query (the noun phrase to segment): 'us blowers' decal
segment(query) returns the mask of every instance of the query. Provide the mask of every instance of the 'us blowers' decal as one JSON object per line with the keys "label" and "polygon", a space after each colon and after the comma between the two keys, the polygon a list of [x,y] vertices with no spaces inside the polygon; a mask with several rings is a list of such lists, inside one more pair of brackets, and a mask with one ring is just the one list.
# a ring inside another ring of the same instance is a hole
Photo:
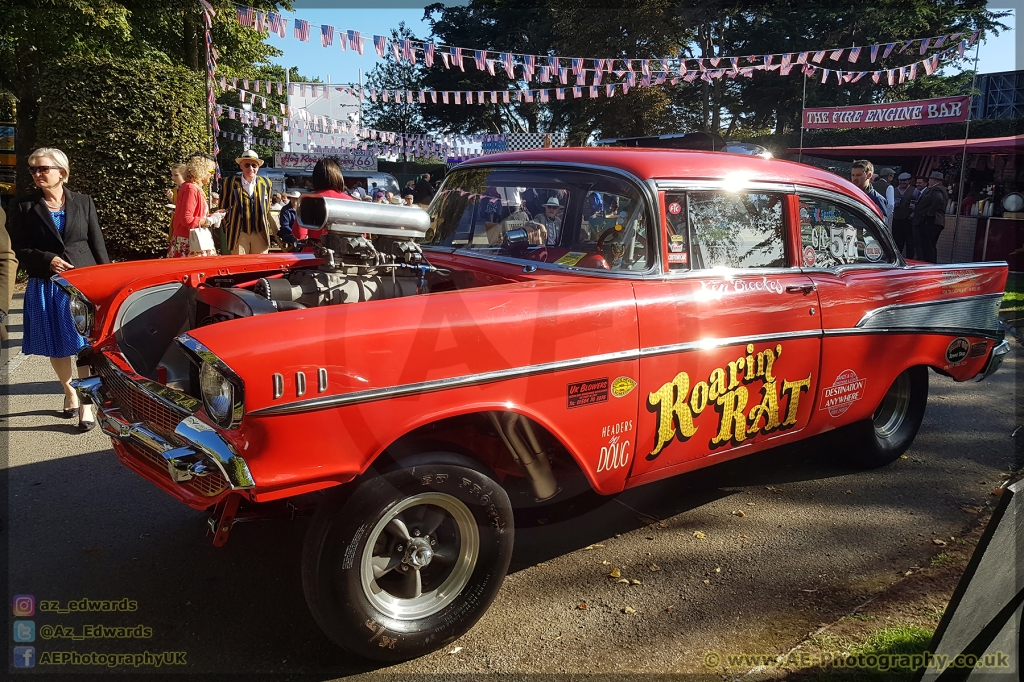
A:
{"label": "'us blowers' decal", "polygon": [[[692,385],[687,372],[681,372],[671,381],[648,395],[647,409],[658,414],[655,448],[645,457],[653,461],[675,437],[685,442],[699,431],[693,420],[713,403],[719,415],[717,433],[709,440],[712,449],[727,443],[739,444],[760,431],[766,433],[792,426],[796,423],[801,394],[809,389],[812,375],[793,381],[783,379],[780,386],[772,368],[783,352],[782,344],[754,353],[754,344],[748,344],[746,355],[713,370],[706,381],[700,381]],[[746,384],[761,380],[761,400],[748,410],[750,392]],[[785,403],[785,414],[780,413],[780,403]]]}

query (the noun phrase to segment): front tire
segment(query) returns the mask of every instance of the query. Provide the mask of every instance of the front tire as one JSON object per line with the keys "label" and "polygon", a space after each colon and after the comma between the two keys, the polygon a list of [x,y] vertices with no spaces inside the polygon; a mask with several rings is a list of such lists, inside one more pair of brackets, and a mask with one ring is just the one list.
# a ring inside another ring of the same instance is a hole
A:
{"label": "front tire", "polygon": [[472,461],[458,466],[459,455],[448,455],[444,464],[422,464],[386,473],[361,483],[350,495],[333,497],[318,507],[305,538],[302,566],[303,586],[308,606],[320,626],[336,643],[358,655],[387,663],[418,657],[442,647],[468,631],[489,607],[502,583],[511,558],[514,530],[511,504],[504,490]]}
{"label": "front tire", "polygon": [[851,426],[847,448],[848,456],[852,463],[864,468],[878,468],[898,459],[911,445],[922,423],[927,401],[928,389],[928,368],[923,366],[916,366],[908,369],[896,377],[870,419]]}

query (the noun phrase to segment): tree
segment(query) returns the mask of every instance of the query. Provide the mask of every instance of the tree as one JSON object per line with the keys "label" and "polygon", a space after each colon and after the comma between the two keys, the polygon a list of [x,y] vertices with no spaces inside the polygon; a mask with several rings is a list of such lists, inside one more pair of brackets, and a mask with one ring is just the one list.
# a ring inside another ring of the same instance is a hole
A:
{"label": "tree", "polygon": [[[419,134],[427,132],[422,113],[422,107],[416,98],[411,104],[404,96],[400,101],[396,101],[389,96],[389,102],[384,102],[382,98],[364,104],[364,125],[373,129],[404,133]],[[368,90],[384,90],[418,91],[424,88],[424,67],[420,61],[415,65],[405,61],[396,61],[390,55],[385,61],[375,66],[368,74],[364,88]],[[415,38],[403,22],[398,29],[392,31],[392,40]]]}

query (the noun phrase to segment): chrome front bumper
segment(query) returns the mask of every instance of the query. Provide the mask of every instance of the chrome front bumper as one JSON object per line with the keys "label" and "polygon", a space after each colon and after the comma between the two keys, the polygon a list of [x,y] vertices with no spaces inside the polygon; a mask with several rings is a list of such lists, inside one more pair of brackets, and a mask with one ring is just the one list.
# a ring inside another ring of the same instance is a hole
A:
{"label": "chrome front bumper", "polygon": [[100,377],[90,377],[73,383],[81,398],[87,398],[96,406],[98,423],[103,431],[112,438],[122,441],[129,441],[161,457],[166,463],[169,474],[174,481],[180,483],[211,473],[211,467],[216,467],[233,490],[249,489],[256,486],[244,459],[238,455],[233,446],[225,440],[210,426],[193,416],[187,416],[176,427],[174,433],[185,445],[179,446],[168,441],[148,428],[145,423],[132,423],[123,418],[121,412],[103,393],[103,386]]}
{"label": "chrome front bumper", "polygon": [[1006,355],[1010,352],[1010,346],[1008,341],[1004,339],[991,350],[989,357],[983,369],[977,376],[977,381],[981,381],[990,376],[998,369]]}

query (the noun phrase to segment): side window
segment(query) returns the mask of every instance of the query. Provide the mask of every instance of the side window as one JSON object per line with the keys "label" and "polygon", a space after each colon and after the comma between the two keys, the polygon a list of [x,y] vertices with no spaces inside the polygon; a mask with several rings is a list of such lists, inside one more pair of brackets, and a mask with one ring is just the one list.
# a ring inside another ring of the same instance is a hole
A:
{"label": "side window", "polygon": [[782,268],[787,266],[785,246],[785,229],[783,217],[784,195],[771,193],[709,191],[687,192],[687,213],[690,226],[692,268],[697,269],[708,269],[716,267],[743,268]]}
{"label": "side window", "polygon": [[884,240],[880,239],[875,225],[860,215],[840,204],[823,199],[800,196],[800,214],[801,246],[800,262],[805,267],[833,268],[841,265],[895,263],[895,258]]}

